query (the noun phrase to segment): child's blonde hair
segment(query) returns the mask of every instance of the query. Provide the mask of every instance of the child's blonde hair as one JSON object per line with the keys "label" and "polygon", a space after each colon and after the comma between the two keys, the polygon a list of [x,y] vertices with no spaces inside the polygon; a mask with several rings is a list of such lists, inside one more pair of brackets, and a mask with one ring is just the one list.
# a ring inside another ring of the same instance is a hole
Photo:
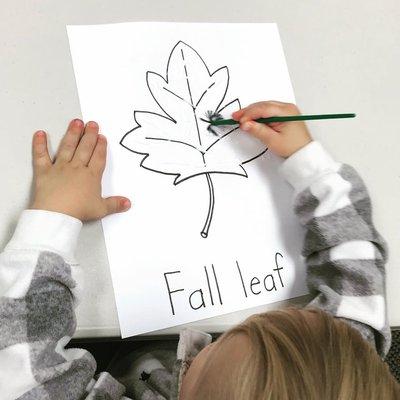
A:
{"label": "child's blonde hair", "polygon": [[209,372],[215,374],[212,365],[220,346],[216,346],[205,367],[200,373],[197,393],[193,400],[251,400],[335,400],[400,399],[400,386],[391,374],[388,368],[375,351],[362,337],[360,333],[344,322],[334,318],[321,310],[290,308],[252,316],[244,322],[230,330],[220,337],[219,341],[225,341],[234,336],[240,334],[245,336],[250,345],[248,354],[240,365],[234,367],[233,372],[228,379],[215,385],[209,385]]}

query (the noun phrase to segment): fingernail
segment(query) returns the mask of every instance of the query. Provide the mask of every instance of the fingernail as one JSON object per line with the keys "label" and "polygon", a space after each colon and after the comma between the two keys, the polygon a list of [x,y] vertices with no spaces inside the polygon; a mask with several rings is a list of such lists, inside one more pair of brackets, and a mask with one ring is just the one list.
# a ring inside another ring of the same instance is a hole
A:
{"label": "fingernail", "polygon": [[79,119],[75,119],[72,121],[73,125],[74,125],[78,127],[83,126],[83,121]]}
{"label": "fingernail", "polygon": [[89,121],[87,124],[88,127],[93,128],[97,128],[98,126],[98,124],[94,121]]}
{"label": "fingernail", "polygon": [[127,210],[131,207],[131,203],[129,199],[125,199],[121,201],[123,210]]}
{"label": "fingernail", "polygon": [[35,133],[36,141],[35,139],[34,145],[37,152],[40,153],[45,151],[46,147],[45,135],[46,135],[44,131],[40,130]]}
{"label": "fingernail", "polygon": [[245,131],[249,131],[251,129],[252,125],[252,123],[250,122],[245,122],[241,125],[241,129]]}

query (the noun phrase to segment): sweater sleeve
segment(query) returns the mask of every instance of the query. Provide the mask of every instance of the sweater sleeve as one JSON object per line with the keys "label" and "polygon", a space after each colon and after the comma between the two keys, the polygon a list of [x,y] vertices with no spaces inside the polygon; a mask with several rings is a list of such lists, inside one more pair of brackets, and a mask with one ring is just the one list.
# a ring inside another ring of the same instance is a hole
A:
{"label": "sweater sleeve", "polygon": [[283,163],[281,171],[289,183],[294,187],[295,193],[294,209],[306,231],[303,252],[307,266],[307,282],[310,292],[314,297],[308,306],[320,308],[345,321],[360,332],[362,336],[374,346],[382,357],[389,351],[391,336],[387,318],[385,288],[385,264],[387,256],[386,244],[373,225],[370,199],[366,188],[361,178],[352,167],[335,162],[318,142],[312,142],[294,154]]}
{"label": "sweater sleeve", "polygon": [[82,222],[72,217],[58,213],[40,210],[25,210],[20,217],[15,233],[0,257],[0,378],[1,398],[6,400],[23,399],[93,399],[108,398],[114,400],[121,399],[124,388],[107,373],[100,374],[97,380],[93,379],[96,368],[96,363],[92,355],[85,350],[65,348],[74,333],[76,326],[74,310],[76,303],[76,284],[75,277],[79,270],[79,266],[74,260],[74,253]]}

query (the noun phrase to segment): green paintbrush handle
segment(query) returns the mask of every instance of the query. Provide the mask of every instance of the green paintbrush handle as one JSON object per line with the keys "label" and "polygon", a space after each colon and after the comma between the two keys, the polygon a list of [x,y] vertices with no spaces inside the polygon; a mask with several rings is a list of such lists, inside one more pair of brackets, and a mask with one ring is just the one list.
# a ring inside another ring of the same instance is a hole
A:
{"label": "green paintbrush handle", "polygon": [[[255,120],[256,122],[261,123],[285,122],[290,121],[316,120],[329,119],[353,118],[357,115],[353,113],[348,113],[344,114],[333,114],[311,115],[306,115],[284,116],[277,116],[266,118],[260,118]],[[210,121],[210,125],[216,126],[223,125],[232,125],[239,124],[239,122],[232,119],[223,119],[219,120]]]}

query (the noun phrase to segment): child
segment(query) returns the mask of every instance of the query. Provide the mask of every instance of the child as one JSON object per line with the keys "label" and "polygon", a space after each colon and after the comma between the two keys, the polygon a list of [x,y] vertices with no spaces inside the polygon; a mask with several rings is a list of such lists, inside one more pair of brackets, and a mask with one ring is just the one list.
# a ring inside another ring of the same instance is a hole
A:
{"label": "child", "polygon": [[288,159],[282,164],[282,174],[295,189],[295,211],[306,230],[303,253],[307,260],[309,289],[314,298],[305,309],[286,309],[253,316],[212,343],[209,334],[183,329],[174,358],[166,347],[129,354],[111,368],[117,380],[105,372],[93,379],[97,363],[86,350],[65,348],[76,328],[74,312],[76,282],[73,277],[80,270],[73,256],[82,222],[130,209],[130,201],[122,196],[101,199],[101,179],[106,159],[106,138],[99,134],[97,123],[74,120],[70,124],[53,162],[48,155],[45,132],[36,132],[33,139],[34,195],[31,207],[22,213],[15,232],[0,258],[0,391],[2,399],[124,399],[125,385],[129,398],[140,400],[179,399],[183,400],[230,399],[306,399],[399,399],[399,386],[381,359],[390,347],[390,332],[386,316],[384,283],[385,243],[372,225],[370,201],[362,180],[351,167],[334,162],[319,143],[312,140],[303,122],[278,123],[267,126],[253,121],[260,117],[299,114],[295,105],[271,101],[253,104],[233,114],[243,130],[263,141],[273,153]]}

